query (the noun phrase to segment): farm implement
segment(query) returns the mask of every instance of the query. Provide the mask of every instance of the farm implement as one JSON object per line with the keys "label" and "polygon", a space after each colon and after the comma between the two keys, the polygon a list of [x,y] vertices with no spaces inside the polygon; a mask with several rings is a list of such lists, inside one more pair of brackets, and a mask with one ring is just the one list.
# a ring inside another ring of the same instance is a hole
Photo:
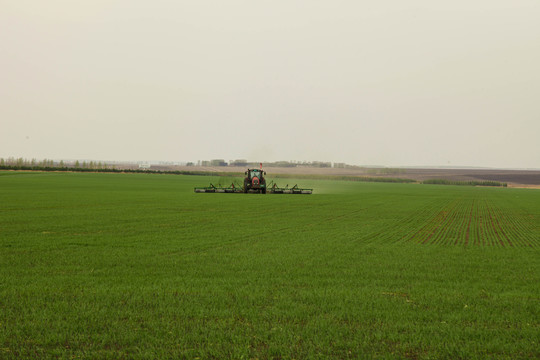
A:
{"label": "farm implement", "polygon": [[287,186],[285,187],[280,187],[273,181],[267,184],[265,177],[266,173],[262,168],[262,163],[260,169],[246,169],[243,186],[234,182],[227,186],[222,186],[221,184],[215,185],[211,184],[207,187],[195,187],[193,192],[200,193],[260,193],[264,194],[268,193],[273,194],[312,194],[313,189],[301,188],[296,185],[292,187]]}
{"label": "farm implement", "polygon": [[225,187],[220,184],[216,186],[212,184],[209,185],[211,186],[205,187],[195,187],[194,190],[197,193],[242,193],[243,191],[242,187],[239,187],[233,183],[229,186]]}
{"label": "farm implement", "polygon": [[284,188],[279,188],[275,182],[274,184],[272,180],[267,190],[269,193],[276,194],[312,194],[313,190],[314,189],[300,188],[299,189],[298,185],[294,185],[294,186],[289,188],[288,185]]}

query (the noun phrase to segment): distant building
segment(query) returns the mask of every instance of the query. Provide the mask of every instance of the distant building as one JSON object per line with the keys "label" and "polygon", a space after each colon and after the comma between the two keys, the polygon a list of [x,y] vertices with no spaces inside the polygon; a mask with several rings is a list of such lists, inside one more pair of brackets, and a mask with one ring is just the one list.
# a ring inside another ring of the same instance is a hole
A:
{"label": "distant building", "polygon": [[213,166],[227,166],[227,163],[223,160],[225,159],[214,159],[210,161],[210,165]]}
{"label": "distant building", "polygon": [[236,160],[232,160],[229,162],[230,166],[239,166],[244,167],[248,165],[248,161],[245,159],[238,159]]}
{"label": "distant building", "polygon": [[148,163],[140,163],[139,165],[139,169],[150,169],[151,165]]}

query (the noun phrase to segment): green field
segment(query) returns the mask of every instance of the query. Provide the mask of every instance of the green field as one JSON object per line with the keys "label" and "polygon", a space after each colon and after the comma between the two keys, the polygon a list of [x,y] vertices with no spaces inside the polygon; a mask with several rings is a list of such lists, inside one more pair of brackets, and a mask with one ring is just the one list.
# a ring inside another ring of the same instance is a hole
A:
{"label": "green field", "polygon": [[308,358],[517,359],[540,358],[540,190],[312,180],[297,180],[300,186],[314,188],[314,195],[194,194],[193,187],[213,181],[210,177],[138,174],[0,172],[0,359],[41,358],[216,358],[304,359]]}

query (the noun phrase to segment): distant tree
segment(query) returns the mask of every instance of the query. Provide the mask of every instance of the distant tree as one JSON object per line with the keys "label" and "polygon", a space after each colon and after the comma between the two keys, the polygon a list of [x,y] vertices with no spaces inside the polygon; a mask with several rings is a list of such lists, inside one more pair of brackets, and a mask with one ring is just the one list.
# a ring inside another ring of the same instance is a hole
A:
{"label": "distant tree", "polygon": [[2,158],[0,158],[0,166],[4,166],[5,164],[5,160]]}
{"label": "distant tree", "polygon": [[76,160],[75,164],[75,168],[80,168],[80,164],[78,160]]}
{"label": "distant tree", "polygon": [[65,166],[64,161],[62,160],[60,160],[59,165],[59,167],[64,168]]}

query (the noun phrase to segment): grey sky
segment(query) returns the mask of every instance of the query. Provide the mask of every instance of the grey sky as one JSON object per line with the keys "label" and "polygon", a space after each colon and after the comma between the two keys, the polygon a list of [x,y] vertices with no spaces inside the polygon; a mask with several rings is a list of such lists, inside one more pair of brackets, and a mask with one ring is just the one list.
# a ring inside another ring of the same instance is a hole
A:
{"label": "grey sky", "polygon": [[294,160],[316,160],[392,166],[429,165],[450,165],[540,168],[540,0],[434,1],[430,0],[336,1],[298,0],[276,1],[113,1],[15,1],[0,0],[0,157],[115,160],[152,160],[185,161],[218,158],[231,159],[246,158],[253,161]]}

